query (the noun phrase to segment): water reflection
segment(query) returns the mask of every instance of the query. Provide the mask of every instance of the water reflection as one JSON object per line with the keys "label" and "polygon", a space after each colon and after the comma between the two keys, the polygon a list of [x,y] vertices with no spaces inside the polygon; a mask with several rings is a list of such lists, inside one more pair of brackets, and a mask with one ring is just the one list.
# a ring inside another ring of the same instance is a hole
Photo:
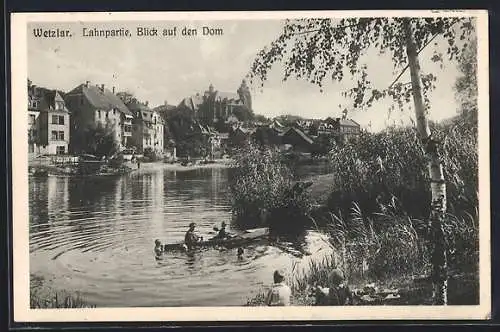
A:
{"label": "water reflection", "polygon": [[181,241],[189,223],[195,220],[199,234],[208,237],[214,225],[219,225],[222,221],[231,224],[230,204],[227,191],[227,169],[203,169],[186,172],[172,172],[161,168],[148,170],[144,168],[136,172],[123,177],[69,178],[29,178],[30,234],[30,272],[53,279],[57,286],[63,289],[80,291],[90,302],[100,306],[187,306],[240,305],[246,301],[247,296],[262,284],[270,282],[274,268],[289,268],[291,258],[276,248],[263,245],[245,248],[244,258],[239,260],[236,250],[205,250],[191,254],[181,253],[170,253],[155,259],[153,240],[157,238],[166,243]]}

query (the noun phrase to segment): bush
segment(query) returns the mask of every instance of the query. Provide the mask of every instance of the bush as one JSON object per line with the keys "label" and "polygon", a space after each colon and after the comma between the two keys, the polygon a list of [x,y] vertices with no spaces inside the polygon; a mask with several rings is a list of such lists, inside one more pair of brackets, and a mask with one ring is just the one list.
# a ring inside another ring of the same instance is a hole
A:
{"label": "bush", "polygon": [[[426,224],[424,220],[402,215],[401,211],[392,212],[392,207],[388,206],[384,207],[385,213],[376,213],[370,216],[365,216],[357,204],[353,203],[350,215],[346,218],[339,214],[330,213],[327,223],[327,230],[330,235],[331,243],[337,252],[341,253],[343,268],[351,279],[362,279],[366,277],[377,280],[382,280],[411,275],[428,273],[430,266],[430,245],[428,241]],[[478,218],[474,216],[462,217],[448,214],[444,226],[448,255],[448,264],[451,269],[463,272],[478,272],[479,239]]]}
{"label": "bush", "polygon": [[286,166],[280,154],[277,150],[266,147],[260,148],[250,143],[247,147],[240,149],[236,155],[231,175],[230,189],[232,200],[232,209],[238,220],[248,226],[265,225],[278,232],[290,233],[303,228],[309,221],[307,216],[311,209],[311,203],[308,196],[303,189],[301,183],[293,183],[292,171]]}
{"label": "bush", "polygon": [[122,154],[120,154],[116,156],[116,157],[109,160],[109,166],[115,168],[120,168],[124,166],[124,162],[125,162],[124,158]]}
{"label": "bush", "polygon": [[42,277],[33,275],[30,275],[30,309],[63,308],[95,308],[95,306],[90,304],[83,298],[79,292],[74,292],[74,293],[62,290],[55,290],[48,285],[46,280]]}
{"label": "bush", "polygon": [[[349,143],[331,152],[330,157],[331,166],[335,175],[334,187],[328,203],[330,210],[336,211],[341,210],[344,214],[349,212],[352,202],[356,201],[367,215],[380,212],[381,205],[388,205],[396,196],[398,204],[397,208],[416,218],[427,218],[430,211],[430,191],[426,160],[417,138],[415,130],[410,128],[396,129],[392,128],[377,134],[362,133],[358,140]],[[432,129],[434,136],[443,142],[441,151],[447,188],[448,211],[459,216],[473,213],[478,203],[477,192],[478,188],[477,135],[472,127],[457,121],[450,125],[435,125]]]}
{"label": "bush", "polygon": [[144,159],[142,160],[145,162],[154,162],[158,160],[159,160],[159,158],[156,153],[151,147],[148,147],[144,149],[143,156]]}

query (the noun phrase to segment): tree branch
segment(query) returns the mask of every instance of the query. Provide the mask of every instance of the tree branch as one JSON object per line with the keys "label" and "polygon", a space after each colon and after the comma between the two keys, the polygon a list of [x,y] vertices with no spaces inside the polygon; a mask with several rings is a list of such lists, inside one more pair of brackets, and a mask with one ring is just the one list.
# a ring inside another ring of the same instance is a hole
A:
{"label": "tree branch", "polygon": [[[407,64],[396,78],[390,85],[388,89],[391,89],[392,87],[399,79],[409,67],[409,64]],[[422,50],[430,44],[430,42],[435,39],[435,37],[441,33],[436,33],[421,49],[417,51],[417,55],[421,53]]]}
{"label": "tree branch", "polygon": [[[342,26],[330,27],[331,30],[339,30],[358,26],[362,24],[358,22],[359,23],[347,25]],[[294,33],[293,35],[300,35],[315,32],[321,31],[323,29],[313,29],[315,30],[311,30]]]}

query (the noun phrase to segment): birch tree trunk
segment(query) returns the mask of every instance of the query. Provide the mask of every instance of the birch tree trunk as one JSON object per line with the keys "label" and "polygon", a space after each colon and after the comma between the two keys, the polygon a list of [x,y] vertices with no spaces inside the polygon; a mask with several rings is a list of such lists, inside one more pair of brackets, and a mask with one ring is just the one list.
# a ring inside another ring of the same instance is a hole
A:
{"label": "birch tree trunk", "polygon": [[432,197],[429,224],[430,237],[432,249],[431,259],[432,267],[433,296],[434,304],[441,305],[447,305],[447,266],[446,247],[443,226],[446,210],[446,186],[438,148],[438,142],[433,139],[428,123],[427,114],[423,100],[422,91],[422,85],[420,75],[420,68],[415,41],[413,37],[410,18],[405,18],[403,24],[405,29],[407,54],[410,72],[416,119],[417,128],[418,134],[424,149],[428,167]]}

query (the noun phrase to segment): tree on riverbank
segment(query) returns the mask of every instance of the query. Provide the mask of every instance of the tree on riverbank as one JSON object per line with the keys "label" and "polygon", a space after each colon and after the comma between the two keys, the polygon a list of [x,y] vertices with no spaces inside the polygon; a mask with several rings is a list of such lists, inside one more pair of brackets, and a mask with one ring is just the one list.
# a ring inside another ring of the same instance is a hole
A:
{"label": "tree on riverbank", "polygon": [[267,226],[276,234],[293,237],[301,233],[309,221],[308,215],[312,207],[312,203],[301,187],[302,183],[294,183],[292,171],[286,164],[282,156],[276,149],[265,146],[249,143],[238,150],[234,157],[234,164],[231,175],[230,188],[233,211],[237,217],[237,222],[247,227]]}
{"label": "tree on riverbank", "polygon": [[115,135],[113,131],[110,126],[104,126],[100,124],[93,127],[89,127],[82,132],[82,136],[86,138],[81,140],[81,141],[86,143],[82,148],[82,152],[94,155],[100,158],[104,156],[110,157],[118,151],[118,147],[117,143],[115,139]]}
{"label": "tree on riverbank", "polygon": [[[343,94],[353,99],[355,107],[363,108],[370,107],[376,101],[386,97],[391,97],[401,109],[403,104],[413,99],[418,137],[425,156],[431,195],[429,225],[429,231],[432,247],[432,279],[434,287],[434,299],[436,304],[447,304],[447,267],[446,246],[443,225],[445,221],[447,204],[446,185],[441,159],[442,143],[436,139],[429,127],[428,112],[430,108],[428,94],[437,78],[433,73],[423,74],[420,69],[418,54],[438,36],[443,36],[447,42],[446,51],[451,61],[461,57],[474,30],[472,18],[347,18],[338,20],[326,19],[307,19],[287,21],[281,34],[270,46],[259,53],[251,69],[251,77],[260,79],[263,84],[273,63],[280,62],[285,64],[284,76],[285,80],[292,76],[308,80],[322,89],[326,80],[342,81],[345,75],[350,75],[357,84]],[[410,70],[411,84],[393,83],[387,88],[381,90],[374,88],[368,77],[368,66],[361,61],[368,49],[375,49],[381,54],[388,52],[391,56],[395,69]],[[442,54],[437,50],[430,60],[442,62]]]}

